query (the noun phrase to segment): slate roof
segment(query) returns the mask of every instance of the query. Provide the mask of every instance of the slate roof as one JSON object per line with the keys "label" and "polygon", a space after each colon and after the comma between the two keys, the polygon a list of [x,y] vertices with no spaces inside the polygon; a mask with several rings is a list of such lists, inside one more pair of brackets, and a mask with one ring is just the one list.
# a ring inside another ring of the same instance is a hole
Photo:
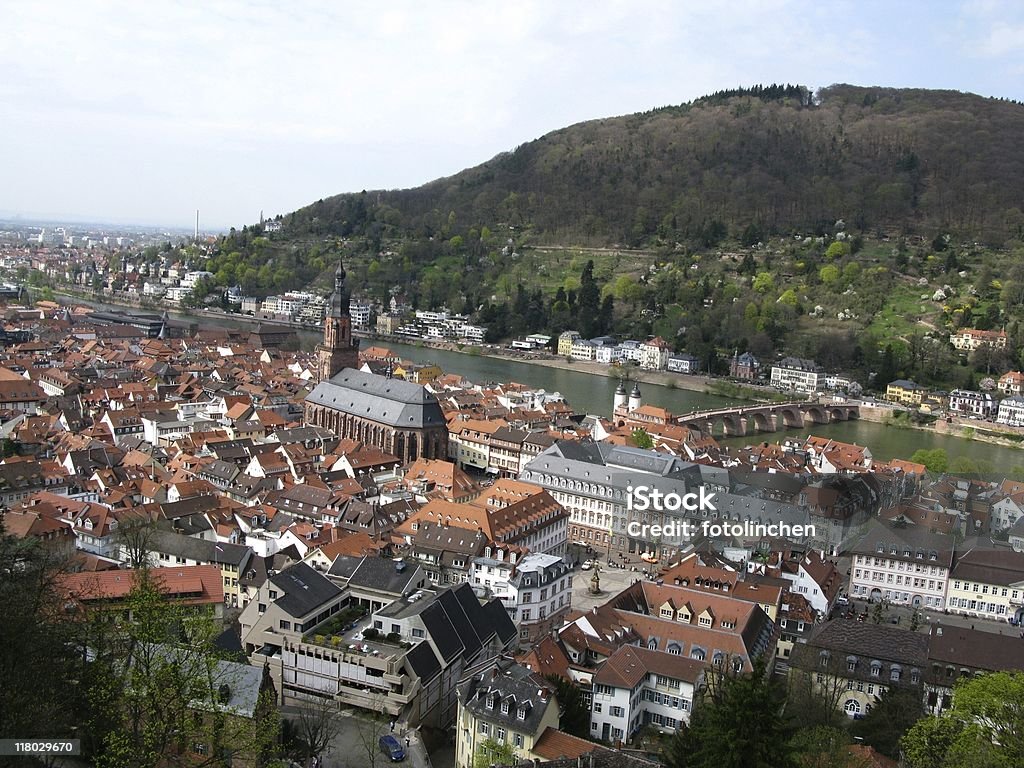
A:
{"label": "slate roof", "polygon": [[417,563],[406,563],[404,570],[399,571],[395,560],[373,556],[359,557],[340,555],[333,562],[328,574],[333,577],[346,580],[346,587],[361,587],[400,596],[411,588],[410,583],[419,570]]}
{"label": "slate roof", "polygon": [[[481,671],[460,683],[459,694],[462,706],[476,717],[490,722],[504,724],[517,731],[532,733],[537,733],[548,706],[556,705],[552,684],[514,661],[499,658]],[[519,709],[525,709],[525,717],[519,718]],[[502,712],[502,704],[509,703],[507,712]]]}
{"label": "slate roof", "polygon": [[933,626],[928,639],[928,660],[934,663],[949,664],[957,668],[957,677],[962,666],[990,671],[1024,670],[1024,654],[1021,647],[1022,641],[1016,634],[998,634],[960,627],[950,626]]}
{"label": "slate roof", "polygon": [[328,579],[304,563],[299,562],[285,570],[268,578],[271,583],[281,589],[284,594],[274,603],[288,614],[296,618],[300,618],[308,615],[341,594],[342,590]]}
{"label": "slate roof", "polygon": [[430,644],[424,641],[417,644],[406,654],[406,658],[415,673],[424,684],[433,679],[441,670],[441,665]]}
{"label": "slate roof", "polygon": [[205,563],[212,563],[234,565],[241,569],[251,551],[247,546],[200,539],[161,529],[154,529],[150,549],[156,552],[175,555]]}
{"label": "slate roof", "polygon": [[435,396],[423,386],[395,379],[346,368],[327,381],[320,382],[306,398],[306,402],[316,404],[351,415],[365,418],[397,428],[413,428],[444,427],[447,421]]}

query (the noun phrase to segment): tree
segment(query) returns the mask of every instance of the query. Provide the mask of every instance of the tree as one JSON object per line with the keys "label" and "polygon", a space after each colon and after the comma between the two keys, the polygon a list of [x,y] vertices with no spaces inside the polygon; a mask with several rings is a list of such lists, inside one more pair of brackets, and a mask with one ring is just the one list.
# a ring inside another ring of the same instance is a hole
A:
{"label": "tree", "polygon": [[328,697],[313,697],[303,700],[297,705],[298,713],[294,722],[303,752],[302,757],[306,759],[322,755],[341,731],[341,721],[337,702]]}
{"label": "tree", "polygon": [[848,733],[840,727],[817,726],[802,729],[794,736],[791,745],[801,768],[870,768],[869,760],[850,753],[851,740]]}
{"label": "tree", "polygon": [[775,286],[775,280],[773,275],[769,272],[762,272],[757,274],[754,279],[752,287],[756,292],[764,294],[772,290]]}
{"label": "tree", "polygon": [[119,517],[115,538],[120,550],[120,557],[130,568],[135,569],[143,568],[149,564],[149,556],[157,530],[155,520],[141,513],[136,514],[129,512]]}
{"label": "tree", "polygon": [[837,283],[841,274],[838,268],[833,265],[826,265],[819,270],[819,278],[823,284],[831,287]]}
{"label": "tree", "polygon": [[853,736],[862,738],[864,742],[886,755],[895,759],[899,757],[899,744],[902,737],[924,714],[920,692],[915,689],[896,687],[889,687],[862,721],[854,721],[851,730]]}
{"label": "tree", "polygon": [[782,716],[783,691],[772,675],[767,674],[764,661],[757,660],[751,673],[734,673],[731,659],[725,659],[721,666],[713,666],[707,670],[705,696],[694,709],[689,725],[679,729],[663,756],[668,768],[787,768],[794,765],[789,744],[793,731]]}
{"label": "tree", "polygon": [[912,727],[901,742],[908,764],[914,768],[1017,768],[1024,763],[1024,671],[991,673],[982,676],[958,679],[954,689],[952,708],[941,716],[924,718]]}
{"label": "tree", "polygon": [[0,738],[20,738],[72,736],[80,703],[79,689],[70,684],[77,676],[81,658],[74,649],[79,645],[75,628],[64,615],[60,582],[66,563],[35,538],[21,539],[6,535],[0,519],[0,623]]}
{"label": "tree", "polygon": [[557,675],[553,674],[545,677],[556,687],[556,697],[559,707],[559,729],[580,738],[589,738],[590,713],[579,687],[574,683]]}
{"label": "tree", "polygon": [[851,252],[851,247],[846,241],[833,241],[828,247],[825,252],[825,257],[831,260],[841,258],[850,254]]}
{"label": "tree", "polygon": [[924,464],[928,471],[939,474],[944,473],[948,470],[949,464],[949,460],[947,452],[943,449],[919,449],[912,454],[910,461],[917,463]]}
{"label": "tree", "polygon": [[276,747],[279,724],[272,690],[261,691],[253,717],[242,717],[225,707],[224,697],[236,683],[231,667],[220,667],[214,640],[221,630],[210,615],[164,598],[158,573],[142,568],[133,572],[133,586],[124,604],[117,606],[114,622],[104,606],[89,608],[81,619],[92,659],[84,676],[89,706],[88,730],[98,749],[93,763],[99,768],[150,768],[155,765],[200,767],[224,765],[231,755],[243,755],[252,760],[261,761]]}
{"label": "tree", "polygon": [[638,427],[633,430],[631,434],[631,440],[637,448],[648,449],[653,449],[654,445],[654,440],[644,428]]}
{"label": "tree", "polygon": [[488,768],[493,765],[514,765],[516,760],[514,748],[508,742],[500,742],[492,738],[488,738],[479,744],[473,758],[473,768]]}
{"label": "tree", "polygon": [[378,765],[382,754],[379,745],[379,738],[385,733],[387,721],[384,714],[384,695],[375,693],[370,696],[369,705],[365,714],[361,713],[353,718],[357,734],[359,758],[357,765],[373,768]]}

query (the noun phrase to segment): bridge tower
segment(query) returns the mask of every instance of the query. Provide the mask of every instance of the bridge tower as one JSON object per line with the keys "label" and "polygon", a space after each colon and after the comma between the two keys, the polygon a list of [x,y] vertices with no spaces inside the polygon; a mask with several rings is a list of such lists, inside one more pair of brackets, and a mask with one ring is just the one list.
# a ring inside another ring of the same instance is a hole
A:
{"label": "bridge tower", "polygon": [[638,383],[634,383],[634,386],[629,396],[628,403],[628,411],[632,412],[640,408],[642,403],[641,394]]}

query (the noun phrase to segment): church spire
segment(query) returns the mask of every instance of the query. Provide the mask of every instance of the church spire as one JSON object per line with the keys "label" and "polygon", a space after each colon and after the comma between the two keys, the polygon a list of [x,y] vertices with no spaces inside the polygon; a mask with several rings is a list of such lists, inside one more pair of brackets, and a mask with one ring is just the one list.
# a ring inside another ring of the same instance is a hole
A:
{"label": "church spire", "polygon": [[334,288],[329,300],[324,325],[324,340],[317,348],[318,364],[318,380],[322,381],[331,378],[344,368],[358,368],[358,340],[353,338],[351,332],[351,319],[349,311],[350,293],[346,283],[346,272],[340,259],[335,273]]}

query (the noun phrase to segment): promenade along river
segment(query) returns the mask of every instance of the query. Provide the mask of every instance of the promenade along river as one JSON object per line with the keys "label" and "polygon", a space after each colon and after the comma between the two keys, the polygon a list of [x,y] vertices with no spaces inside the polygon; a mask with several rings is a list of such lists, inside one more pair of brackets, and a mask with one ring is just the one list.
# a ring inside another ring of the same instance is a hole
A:
{"label": "promenade along river", "polygon": [[[577,371],[553,368],[499,358],[455,352],[411,345],[379,342],[403,357],[418,362],[435,362],[446,372],[459,374],[476,383],[515,381],[533,387],[561,393],[575,408],[594,414],[610,416],[617,379]],[[889,427],[884,424],[860,421],[851,421],[825,425],[813,425],[801,430],[760,434],[721,440],[724,445],[741,445],[758,442],[778,442],[786,436],[798,437],[810,433],[868,446],[877,459],[909,458],[916,450],[942,448],[953,458],[960,456],[991,463],[998,474],[1017,466],[1024,466],[1024,450],[971,441],[927,431]],[[644,403],[660,406],[678,414],[741,403],[734,399],[642,382],[641,387]],[[174,319],[203,325],[249,327],[253,326],[222,315],[205,317],[170,314]],[[318,331],[299,330],[302,347],[309,349],[321,339]],[[120,308],[93,302],[82,302],[106,309]],[[376,343],[364,338],[360,344],[365,347]]]}

